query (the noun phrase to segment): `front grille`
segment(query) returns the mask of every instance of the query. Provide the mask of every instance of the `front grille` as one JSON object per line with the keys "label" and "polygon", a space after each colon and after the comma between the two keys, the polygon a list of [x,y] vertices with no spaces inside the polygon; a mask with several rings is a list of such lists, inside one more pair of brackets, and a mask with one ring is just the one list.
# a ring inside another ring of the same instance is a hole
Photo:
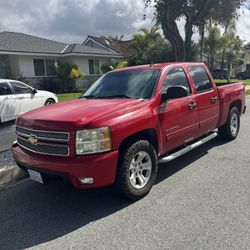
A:
{"label": "front grille", "polygon": [[17,141],[19,145],[27,150],[29,150],[33,152],[42,154],[58,156],[68,156],[69,154],[69,148],[68,144],[69,138],[69,133],[63,132],[45,131],[29,129],[18,126],[16,127],[17,137]]}
{"label": "front grille", "polygon": [[43,154],[61,156],[68,156],[69,154],[69,149],[67,145],[52,145],[43,143],[31,144],[28,140],[17,137],[17,141],[20,146],[23,147],[28,150],[39,153]]}
{"label": "front grille", "polygon": [[48,141],[53,141],[68,142],[69,140],[69,133],[62,132],[42,131],[29,129],[17,126],[16,128],[17,134],[23,135],[22,136],[27,138],[30,136],[35,136],[39,139],[45,140]]}

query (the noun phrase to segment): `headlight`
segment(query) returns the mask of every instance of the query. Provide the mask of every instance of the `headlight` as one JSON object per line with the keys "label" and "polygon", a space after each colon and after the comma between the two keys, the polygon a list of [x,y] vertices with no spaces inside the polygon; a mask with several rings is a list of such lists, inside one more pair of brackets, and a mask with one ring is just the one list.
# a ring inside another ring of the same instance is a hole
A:
{"label": "headlight", "polygon": [[76,154],[79,155],[91,154],[105,152],[111,150],[111,140],[110,131],[108,127],[100,127],[102,128],[92,129],[88,129],[80,131],[77,131],[76,136]]}

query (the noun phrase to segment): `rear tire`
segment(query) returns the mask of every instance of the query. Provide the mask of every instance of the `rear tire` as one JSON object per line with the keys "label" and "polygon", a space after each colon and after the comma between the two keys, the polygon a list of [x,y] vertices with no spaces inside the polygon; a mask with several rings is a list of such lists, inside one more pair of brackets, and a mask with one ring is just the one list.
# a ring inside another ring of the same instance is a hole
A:
{"label": "rear tire", "polygon": [[148,141],[144,140],[140,140],[135,142],[129,146],[121,153],[118,165],[117,173],[116,184],[120,193],[127,198],[133,200],[137,200],[143,197],[148,194],[154,184],[157,176],[158,166],[158,158],[155,149]]}
{"label": "rear tire", "polygon": [[55,103],[55,100],[51,98],[47,99],[44,105],[45,106],[47,106]]}
{"label": "rear tire", "polygon": [[227,122],[221,127],[218,129],[219,133],[220,136],[225,139],[230,141],[236,139],[238,135],[240,127],[240,113],[238,108],[236,107],[232,107],[229,112],[228,119],[227,117]]}

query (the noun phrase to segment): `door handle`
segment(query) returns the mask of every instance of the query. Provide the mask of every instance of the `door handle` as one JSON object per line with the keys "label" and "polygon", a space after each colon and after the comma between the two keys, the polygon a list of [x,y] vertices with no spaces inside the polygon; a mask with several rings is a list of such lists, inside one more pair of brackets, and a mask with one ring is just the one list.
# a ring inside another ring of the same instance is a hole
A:
{"label": "door handle", "polygon": [[24,97],[19,97],[19,101],[20,100],[24,99]]}
{"label": "door handle", "polygon": [[213,96],[215,97],[211,97],[212,104],[213,103],[215,103],[217,101],[218,97],[219,96]]}
{"label": "door handle", "polygon": [[188,106],[190,110],[192,110],[196,108],[197,107],[197,103],[193,102],[190,102]]}

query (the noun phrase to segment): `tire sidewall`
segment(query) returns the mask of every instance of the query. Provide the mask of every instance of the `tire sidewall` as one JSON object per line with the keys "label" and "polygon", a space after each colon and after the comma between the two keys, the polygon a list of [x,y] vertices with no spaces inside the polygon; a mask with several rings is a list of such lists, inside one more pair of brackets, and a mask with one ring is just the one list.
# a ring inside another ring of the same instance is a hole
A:
{"label": "tire sidewall", "polygon": [[[120,172],[119,175],[120,188],[122,192],[126,196],[131,199],[139,199],[145,196],[151,189],[155,182],[156,176],[157,178],[158,166],[158,158],[156,152],[154,148],[148,141],[144,140],[139,140],[130,145],[123,153],[121,156],[120,164],[119,168],[120,168],[118,172]],[[131,162],[134,157],[139,151],[146,151],[151,159],[152,165],[151,175],[150,178],[148,182],[143,188],[137,189],[133,187],[130,181],[130,166]]]}
{"label": "tire sidewall", "polygon": [[[240,113],[238,108],[237,107],[233,107],[230,111],[228,121],[228,131],[232,140],[236,138],[238,136],[240,128]],[[238,125],[237,132],[234,134],[232,133],[230,125],[231,125],[231,121],[233,114],[236,114],[238,118]]]}

